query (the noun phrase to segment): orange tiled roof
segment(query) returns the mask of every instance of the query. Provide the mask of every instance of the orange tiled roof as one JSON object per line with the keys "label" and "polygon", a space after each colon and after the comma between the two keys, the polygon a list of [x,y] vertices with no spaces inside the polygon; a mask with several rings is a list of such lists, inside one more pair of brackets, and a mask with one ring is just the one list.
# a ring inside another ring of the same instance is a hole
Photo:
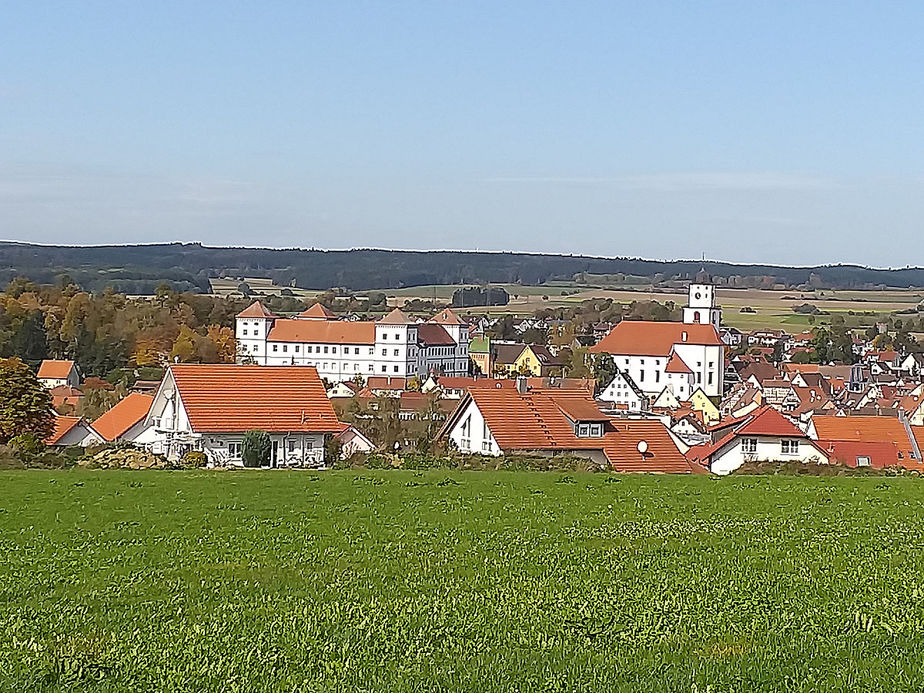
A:
{"label": "orange tiled roof", "polygon": [[590,348],[590,352],[624,355],[655,356],[668,356],[672,351],[674,345],[686,343],[699,345],[724,346],[720,336],[712,325],[690,324],[671,322],[631,321],[623,321],[618,324],[597,344]]}
{"label": "orange tiled roof", "polygon": [[40,379],[66,379],[69,375],[74,366],[74,362],[70,360],[43,360],[40,365],[37,377]]}
{"label": "orange tiled roof", "polygon": [[908,443],[908,437],[902,423],[896,417],[862,416],[848,416],[844,417],[830,416],[817,416],[812,418],[819,439],[824,440],[854,441],[869,442],[894,442],[904,446]]}
{"label": "orange tiled roof", "polygon": [[373,345],[375,341],[375,322],[359,322],[324,320],[278,319],[274,324],[267,336],[267,341],[308,343]]}
{"label": "orange tiled roof", "polygon": [[326,307],[317,302],[299,314],[302,318],[322,319],[327,320],[336,318],[336,315]]}
{"label": "orange tiled roof", "polygon": [[[593,410],[599,412],[596,403],[587,393],[579,390],[565,390],[533,389],[522,395],[515,388],[502,387],[498,388],[472,388],[468,394],[484,417],[498,446],[506,452],[521,451],[601,451],[615,471],[665,473],[688,473],[699,470],[686,460],[661,422],[645,420],[620,420],[602,417],[605,422],[603,436],[594,438],[577,437],[564,411],[583,417]],[[637,448],[643,439],[649,448],[644,455]],[[460,414],[466,408],[468,399],[463,399],[456,411]]]}
{"label": "orange tiled roof", "polygon": [[195,432],[236,433],[257,429],[275,433],[296,432],[319,433],[339,431],[338,421],[316,369],[309,366],[259,366],[224,364],[203,365],[172,365],[169,370],[175,381],[180,398]]}
{"label": "orange tiled roof", "polygon": [[[695,473],[705,473],[705,469],[690,462],[679,450],[664,425],[658,421],[638,419],[630,419],[614,422],[613,432],[606,435],[604,451],[614,471],[619,472]],[[643,440],[647,448],[644,454],[639,451],[639,444]]]}
{"label": "orange tiled roof", "polygon": [[446,308],[432,318],[431,318],[430,322],[444,325],[464,325],[463,321],[450,309]]}
{"label": "orange tiled roof", "polygon": [[239,313],[236,317],[245,318],[272,318],[276,317],[273,313],[266,308],[258,299],[249,306]]}
{"label": "orange tiled roof", "polygon": [[94,429],[107,441],[115,441],[130,429],[145,418],[154,400],[153,396],[136,393],[130,393],[92,423]]}
{"label": "orange tiled roof", "polygon": [[681,373],[692,374],[693,372],[681,357],[677,353],[673,353],[665,368],[665,372],[670,373]]}
{"label": "orange tiled roof", "polygon": [[834,464],[843,464],[850,467],[857,467],[857,457],[868,457],[870,461],[870,467],[876,469],[901,466],[910,469],[921,469],[924,465],[917,461],[906,457],[902,452],[899,445],[894,442],[886,442],[876,441],[870,442],[848,441],[832,441],[818,440],[818,445],[828,453],[830,462]]}
{"label": "orange tiled roof", "polygon": [[410,324],[411,322],[405,313],[398,308],[394,308],[391,312],[379,320],[380,324],[393,325],[399,325]]}
{"label": "orange tiled roof", "polygon": [[776,436],[805,437],[803,432],[774,408],[769,406],[765,406],[750,415],[750,420],[734,431],[738,435],[761,436]]}
{"label": "orange tiled roof", "polygon": [[67,416],[56,416],[54,423],[54,431],[43,441],[47,445],[55,445],[70,431],[82,421],[81,417]]}

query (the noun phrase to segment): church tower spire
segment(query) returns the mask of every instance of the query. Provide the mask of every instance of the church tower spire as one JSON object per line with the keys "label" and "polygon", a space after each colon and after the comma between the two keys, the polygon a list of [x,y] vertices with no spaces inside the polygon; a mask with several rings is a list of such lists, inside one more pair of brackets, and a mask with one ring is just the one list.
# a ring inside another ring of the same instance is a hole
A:
{"label": "church tower spire", "polygon": [[711,324],[718,330],[721,324],[721,309],[716,303],[715,287],[710,276],[703,267],[689,286],[688,299],[688,304],[683,310],[683,322],[687,324]]}

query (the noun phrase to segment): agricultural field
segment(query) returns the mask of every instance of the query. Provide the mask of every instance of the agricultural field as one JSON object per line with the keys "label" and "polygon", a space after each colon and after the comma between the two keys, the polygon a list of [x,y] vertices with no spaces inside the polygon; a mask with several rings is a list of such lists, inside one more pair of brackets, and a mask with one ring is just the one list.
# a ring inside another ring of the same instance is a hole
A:
{"label": "agricultural field", "polygon": [[[811,291],[747,289],[721,289],[717,291],[718,300],[723,309],[723,323],[747,331],[761,329],[783,329],[792,333],[812,328],[807,314],[794,313],[792,308],[806,302],[829,314],[816,316],[815,325],[829,324],[833,315],[842,314],[850,327],[886,319],[892,312],[912,310],[924,300],[924,293],[919,290],[880,290],[858,291],[823,290]],[[463,311],[467,314],[489,313],[493,315],[507,313],[524,316],[544,308],[566,307],[590,298],[609,298],[627,305],[633,301],[655,300],[660,302],[673,301],[681,306],[687,304],[686,290],[670,290],[641,285],[631,289],[590,288],[573,283],[558,283],[540,286],[502,285],[512,297],[509,305],[500,307],[468,308]],[[439,285],[386,291],[390,304],[399,306],[413,298],[448,301],[457,286]],[[740,312],[743,307],[751,308],[754,312]],[[874,313],[858,317],[852,313]]]}
{"label": "agricultural field", "polygon": [[552,473],[368,470],[328,472],[226,472],[6,471],[0,479],[0,690],[25,691],[921,691],[924,682],[924,481],[915,478],[742,476],[725,478]]}
{"label": "agricultural field", "polygon": [[230,278],[210,279],[212,295],[219,296],[235,295],[239,296],[238,287],[242,282],[247,284],[255,296],[279,295],[283,289],[288,289],[294,297],[304,300],[311,300],[322,292],[311,290],[277,285],[271,279],[263,278],[244,278],[243,280]]}

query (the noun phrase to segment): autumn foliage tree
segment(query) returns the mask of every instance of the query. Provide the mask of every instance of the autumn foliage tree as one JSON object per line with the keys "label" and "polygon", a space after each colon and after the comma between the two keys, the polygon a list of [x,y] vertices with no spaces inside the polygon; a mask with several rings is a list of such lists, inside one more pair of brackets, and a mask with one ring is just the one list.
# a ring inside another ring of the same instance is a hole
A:
{"label": "autumn foliage tree", "polygon": [[25,434],[31,434],[40,439],[48,437],[54,430],[55,420],[52,410],[52,397],[30,368],[19,358],[0,359],[0,444],[7,444],[12,438]]}

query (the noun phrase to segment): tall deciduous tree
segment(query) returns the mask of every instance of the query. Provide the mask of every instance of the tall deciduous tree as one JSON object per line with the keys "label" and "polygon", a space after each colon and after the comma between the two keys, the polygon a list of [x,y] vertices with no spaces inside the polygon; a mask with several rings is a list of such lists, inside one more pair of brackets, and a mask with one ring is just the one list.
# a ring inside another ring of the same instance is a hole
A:
{"label": "tall deciduous tree", "polygon": [[50,435],[54,428],[54,415],[52,411],[52,397],[29,367],[19,358],[0,359],[0,444],[6,444],[10,439],[22,434],[33,434],[42,440]]}

